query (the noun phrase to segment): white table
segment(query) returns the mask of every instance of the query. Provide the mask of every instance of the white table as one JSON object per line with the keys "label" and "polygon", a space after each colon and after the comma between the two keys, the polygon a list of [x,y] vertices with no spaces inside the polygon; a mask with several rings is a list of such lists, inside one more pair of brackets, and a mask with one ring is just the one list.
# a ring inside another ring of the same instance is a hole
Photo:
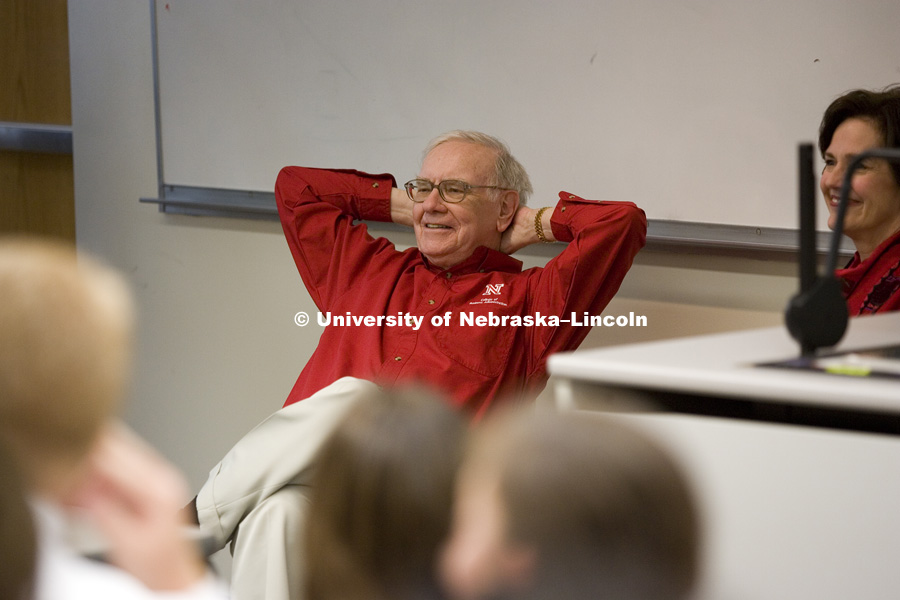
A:
{"label": "white table", "polygon": [[[550,357],[548,368],[557,381],[555,390],[558,401],[579,407],[620,411],[656,410],[894,434],[900,435],[900,379],[859,377],[793,369],[760,367],[760,363],[790,359],[799,355],[799,347],[783,327],[764,329],[562,353]],[[835,351],[845,351],[900,344],[900,312],[852,319],[847,333]]]}
{"label": "white table", "polygon": [[[897,561],[900,546],[900,380],[860,378],[794,370],[756,367],[758,363],[795,358],[800,350],[783,327],[579,351],[552,356],[549,361],[557,402],[567,407],[616,412],[615,417],[654,435],[679,459],[696,489],[705,524],[704,573],[699,597],[736,599],[781,598],[831,600],[896,598],[900,583]],[[839,351],[900,344],[900,313],[852,320]]]}

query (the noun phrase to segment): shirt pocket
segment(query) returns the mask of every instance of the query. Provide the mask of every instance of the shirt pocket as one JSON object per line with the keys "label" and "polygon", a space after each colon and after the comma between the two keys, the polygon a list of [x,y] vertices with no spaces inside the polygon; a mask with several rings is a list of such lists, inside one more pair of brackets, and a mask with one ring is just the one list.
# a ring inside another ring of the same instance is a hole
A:
{"label": "shirt pocket", "polygon": [[508,314],[503,312],[504,306],[484,305],[466,305],[462,310],[452,312],[448,324],[439,328],[436,337],[437,346],[444,355],[465,368],[487,377],[497,377],[503,374],[507,367],[513,344],[516,338],[516,327],[507,323],[503,324],[503,316],[509,318]]}

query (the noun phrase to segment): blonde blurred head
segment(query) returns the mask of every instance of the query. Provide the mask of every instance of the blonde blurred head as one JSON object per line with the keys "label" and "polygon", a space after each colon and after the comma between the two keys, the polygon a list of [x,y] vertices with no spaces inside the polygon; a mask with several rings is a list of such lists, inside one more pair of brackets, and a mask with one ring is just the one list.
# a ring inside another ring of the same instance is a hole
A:
{"label": "blonde blurred head", "polygon": [[74,473],[90,450],[102,427],[117,410],[125,389],[130,368],[133,309],[131,296],[123,279],[110,269],[83,255],[77,255],[74,248],[62,243],[21,238],[0,239],[0,433],[23,468],[30,487],[52,492],[74,478]]}

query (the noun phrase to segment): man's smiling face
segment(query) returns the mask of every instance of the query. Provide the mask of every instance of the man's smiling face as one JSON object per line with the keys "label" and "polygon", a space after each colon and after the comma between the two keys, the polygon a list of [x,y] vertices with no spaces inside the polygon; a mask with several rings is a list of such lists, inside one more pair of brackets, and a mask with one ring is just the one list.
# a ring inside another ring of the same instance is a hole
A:
{"label": "man's smiling face", "polygon": [[[473,189],[461,203],[448,203],[443,201],[436,186],[424,202],[413,204],[413,225],[419,249],[431,264],[445,269],[465,261],[480,245],[499,250],[501,234],[510,220],[503,214],[508,211],[493,190]],[[426,156],[418,177],[432,182],[437,185],[446,180],[459,180],[475,186],[482,185],[494,185],[496,151],[477,144],[461,141],[449,141],[437,146]]]}

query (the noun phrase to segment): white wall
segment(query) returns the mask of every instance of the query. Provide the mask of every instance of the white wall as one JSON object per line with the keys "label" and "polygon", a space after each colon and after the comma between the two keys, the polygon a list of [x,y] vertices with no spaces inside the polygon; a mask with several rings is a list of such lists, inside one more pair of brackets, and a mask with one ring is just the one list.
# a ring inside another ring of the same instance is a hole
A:
{"label": "white wall", "polygon": [[[138,204],[138,198],[156,196],[156,166],[149,7],[144,0],[100,0],[69,3],[75,166],[77,239],[82,248],[99,254],[127,274],[134,288],[140,311],[137,370],[125,417],[133,426],[185,470],[195,490],[205,479],[207,472],[234,440],[282,403],[317,339],[315,328],[298,329],[293,323],[294,312],[312,309],[276,223],[160,215],[154,205]],[[634,312],[648,315],[649,326],[643,330],[609,329],[593,331],[587,345],[605,345],[690,334],[779,324],[781,309],[795,288],[794,265],[745,257],[642,252],[608,313]],[[718,431],[705,434],[706,426],[694,428],[695,442],[718,455],[720,471],[710,479],[711,501],[743,502],[745,496],[730,490],[735,482],[764,489],[768,479],[739,474],[723,474],[731,453],[747,453],[754,440],[731,447]],[[731,587],[745,590],[736,597],[765,597],[752,581],[767,577],[768,562],[739,565],[732,563],[721,568]],[[786,537],[806,535],[792,530],[791,520],[772,519],[766,523],[783,528]],[[805,451],[788,437],[780,440],[779,452]],[[730,523],[731,530],[747,530],[747,523]],[[745,513],[752,514],[760,507],[747,504]],[[755,503],[759,489],[745,501]],[[758,547],[749,556],[763,555]]]}
{"label": "white wall", "polygon": [[[282,403],[316,341],[315,328],[297,329],[292,320],[294,313],[310,306],[277,223],[164,215],[138,199],[157,195],[149,6],[143,0],[72,2],[69,9],[74,133],[77,237],[80,247],[98,253],[129,276],[136,294],[141,314],[137,369],[126,418],[178,462],[196,487],[233,440]],[[750,259],[642,253],[610,310],[647,313],[651,325],[645,330],[593,331],[587,345],[602,345],[714,330],[743,328],[778,323],[780,310],[793,286],[793,266]],[[527,264],[538,264],[540,259],[526,258]]]}

